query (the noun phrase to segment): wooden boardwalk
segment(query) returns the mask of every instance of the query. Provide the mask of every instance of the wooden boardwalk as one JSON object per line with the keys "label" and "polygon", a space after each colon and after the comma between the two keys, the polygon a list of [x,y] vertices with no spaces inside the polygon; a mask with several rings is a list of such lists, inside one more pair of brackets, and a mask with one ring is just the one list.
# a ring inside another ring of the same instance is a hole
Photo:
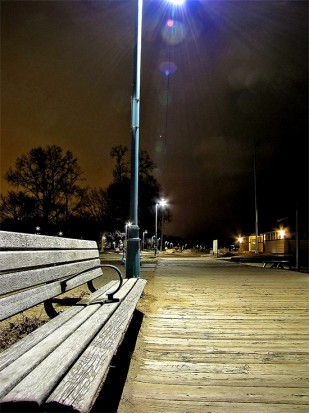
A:
{"label": "wooden boardwalk", "polygon": [[280,269],[268,269],[211,259],[198,260],[165,260],[160,262],[155,272],[149,275],[145,298],[142,300],[141,309],[145,315],[119,408],[118,413],[262,413],[309,413],[308,368],[309,339],[308,288],[309,275]]}

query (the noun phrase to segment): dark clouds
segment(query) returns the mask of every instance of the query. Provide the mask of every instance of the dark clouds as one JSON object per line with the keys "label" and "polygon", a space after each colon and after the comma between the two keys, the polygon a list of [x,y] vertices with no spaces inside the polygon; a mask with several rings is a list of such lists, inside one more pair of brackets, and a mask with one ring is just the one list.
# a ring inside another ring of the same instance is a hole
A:
{"label": "dark clouds", "polygon": [[[167,231],[176,235],[202,235],[206,238],[223,237],[245,231],[254,232],[253,143],[255,139],[256,152],[260,231],[271,230],[279,217],[294,214],[296,200],[303,204],[307,197],[308,152],[307,147],[307,57],[307,1],[249,1],[187,0],[186,8],[173,14],[164,0],[144,0],[142,62],[140,143],[142,148],[147,149],[158,166],[156,175],[162,186],[163,195],[171,201],[173,220]],[[112,178],[109,151],[114,144],[130,144],[130,98],[132,83],[135,0],[93,2],[2,1],[2,119],[1,166],[2,174],[13,164],[17,156],[35,146],[45,144],[58,144],[73,151],[85,172],[87,183],[92,186],[106,186]],[[164,73],[164,62],[173,62],[172,73],[168,78]],[[174,19],[174,27],[166,26],[167,19]]]}

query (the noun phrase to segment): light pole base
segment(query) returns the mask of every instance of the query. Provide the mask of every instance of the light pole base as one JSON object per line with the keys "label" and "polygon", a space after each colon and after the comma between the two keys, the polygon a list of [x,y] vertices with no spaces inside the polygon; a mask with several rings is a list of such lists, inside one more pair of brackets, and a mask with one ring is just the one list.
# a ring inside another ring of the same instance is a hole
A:
{"label": "light pole base", "polygon": [[139,231],[139,227],[135,225],[131,225],[128,229],[127,247],[126,260],[126,278],[140,278],[140,246]]}

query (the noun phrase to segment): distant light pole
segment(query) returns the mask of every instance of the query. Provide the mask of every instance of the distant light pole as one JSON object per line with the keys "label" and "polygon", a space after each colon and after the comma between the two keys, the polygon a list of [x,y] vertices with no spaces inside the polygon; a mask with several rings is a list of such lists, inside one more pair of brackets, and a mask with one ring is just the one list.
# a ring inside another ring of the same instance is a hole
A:
{"label": "distant light pole", "polygon": [[146,229],[143,233],[142,246],[143,251],[145,248],[145,234],[149,233],[148,232]]}
{"label": "distant light pole", "polygon": [[132,222],[128,221],[125,225],[125,236],[123,250],[122,262],[125,263],[126,259],[125,261],[125,256],[127,249],[128,230],[128,228],[130,228],[132,224]]}
{"label": "distant light pole", "polygon": [[259,253],[258,246],[258,212],[257,193],[257,186],[256,167],[256,150],[255,137],[253,137],[253,152],[254,180],[254,187],[255,207],[255,232],[256,236],[255,249],[255,253],[257,254]]}
{"label": "distant light pole", "polygon": [[[156,203],[155,208],[155,256],[157,255],[158,243],[157,233],[158,223],[158,208],[159,206],[164,207],[168,204],[167,203],[165,199],[163,198],[158,202]],[[161,241],[162,239],[162,234],[161,236]]]}

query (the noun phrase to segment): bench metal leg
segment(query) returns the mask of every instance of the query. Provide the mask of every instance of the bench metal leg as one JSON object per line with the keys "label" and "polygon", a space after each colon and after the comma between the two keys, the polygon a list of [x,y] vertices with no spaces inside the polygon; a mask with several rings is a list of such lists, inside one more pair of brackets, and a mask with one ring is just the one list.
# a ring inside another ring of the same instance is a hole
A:
{"label": "bench metal leg", "polygon": [[44,302],[44,308],[47,314],[50,318],[54,318],[60,313],[58,312],[57,312],[53,306],[53,302],[52,299],[50,299]]}
{"label": "bench metal leg", "polygon": [[91,280],[87,282],[87,286],[90,292],[93,293],[96,291],[97,291],[97,289],[93,284],[93,280]]}

